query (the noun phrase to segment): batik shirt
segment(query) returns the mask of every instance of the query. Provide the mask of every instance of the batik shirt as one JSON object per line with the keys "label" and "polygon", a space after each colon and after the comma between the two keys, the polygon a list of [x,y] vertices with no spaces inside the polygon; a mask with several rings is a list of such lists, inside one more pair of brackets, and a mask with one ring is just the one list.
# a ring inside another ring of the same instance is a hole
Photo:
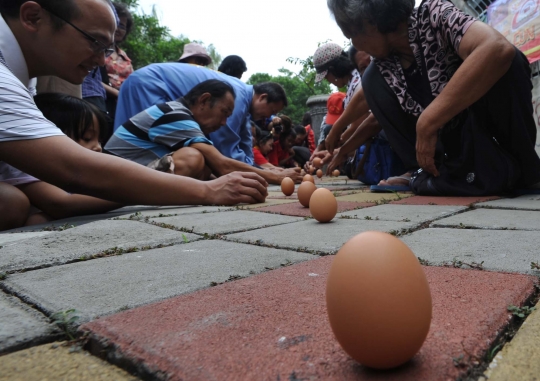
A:
{"label": "batik shirt", "polygon": [[[463,61],[458,54],[460,44],[464,35],[476,19],[464,13],[455,7],[451,2],[444,0],[428,0],[423,2],[419,8],[414,10],[408,24],[409,42],[412,49],[419,69],[423,72],[422,51],[433,97],[438,96],[450,80]],[[384,59],[373,59],[388,84],[396,95],[404,111],[418,117],[423,111],[423,107],[414,100],[407,91],[407,85],[399,57],[394,55]]]}

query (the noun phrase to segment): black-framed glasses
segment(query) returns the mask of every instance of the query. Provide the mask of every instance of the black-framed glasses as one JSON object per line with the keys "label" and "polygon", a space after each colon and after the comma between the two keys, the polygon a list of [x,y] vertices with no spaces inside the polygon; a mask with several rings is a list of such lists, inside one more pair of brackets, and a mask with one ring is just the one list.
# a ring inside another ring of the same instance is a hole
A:
{"label": "black-framed glasses", "polygon": [[42,6],[42,8],[52,15],[66,23],[82,34],[86,39],[92,42],[91,48],[95,54],[99,54],[103,53],[106,58],[111,56],[115,51],[111,46],[106,45],[70,22],[57,15],[57,14]]}

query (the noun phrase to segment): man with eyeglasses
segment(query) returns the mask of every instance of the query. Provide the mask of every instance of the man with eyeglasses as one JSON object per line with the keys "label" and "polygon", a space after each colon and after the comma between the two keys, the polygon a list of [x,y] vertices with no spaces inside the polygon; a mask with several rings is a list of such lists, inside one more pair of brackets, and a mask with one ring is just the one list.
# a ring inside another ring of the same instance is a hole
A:
{"label": "man with eyeglasses", "polygon": [[27,217],[30,202],[16,186],[28,181],[31,176],[74,192],[130,204],[165,205],[196,204],[227,204],[263,202],[267,194],[265,180],[253,173],[235,173],[207,182],[162,173],[122,159],[97,153],[83,148],[67,137],[36,108],[28,88],[31,78],[47,75],[55,75],[74,84],[80,84],[87,75],[99,66],[104,65],[106,55],[111,53],[116,26],[115,17],[107,0],[0,0],[0,103],[0,217],[0,230],[8,229],[18,224]]}

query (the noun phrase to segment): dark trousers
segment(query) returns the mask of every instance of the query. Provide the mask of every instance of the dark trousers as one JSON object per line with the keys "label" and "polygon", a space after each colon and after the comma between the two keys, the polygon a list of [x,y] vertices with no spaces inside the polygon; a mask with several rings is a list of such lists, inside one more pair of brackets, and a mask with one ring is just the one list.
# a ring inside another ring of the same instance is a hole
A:
{"label": "dark trousers", "polygon": [[[537,129],[533,118],[531,73],[528,61],[520,51],[516,49],[516,54],[510,68],[483,97],[453,120],[459,123],[471,123],[480,128],[484,128],[496,139],[500,146],[516,160],[521,171],[521,176],[516,186],[521,187],[531,185],[540,181],[540,159],[535,150]],[[368,105],[386,134],[388,140],[394,150],[402,160],[408,170],[418,169],[415,150],[417,118],[403,111],[396,96],[387,83],[376,66],[371,64],[362,77],[362,83]],[[459,128],[455,128],[456,136],[451,138],[452,133],[446,125],[443,131],[448,138],[444,140],[460,146],[458,133]],[[465,147],[449,147],[447,142],[443,152],[452,151],[457,152]],[[439,140],[437,147],[438,154],[443,149]]]}

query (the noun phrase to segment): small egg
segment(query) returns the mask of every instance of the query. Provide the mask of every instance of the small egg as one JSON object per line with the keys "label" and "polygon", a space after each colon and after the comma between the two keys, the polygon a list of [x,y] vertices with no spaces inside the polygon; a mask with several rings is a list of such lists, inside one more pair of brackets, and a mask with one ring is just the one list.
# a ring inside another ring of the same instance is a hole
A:
{"label": "small egg", "polygon": [[316,173],[316,174],[318,178],[322,178],[323,174],[323,171],[320,169],[318,169]]}
{"label": "small egg", "polygon": [[[429,331],[432,315],[432,301],[428,283],[421,265],[411,250],[399,239],[389,234],[380,232],[364,232],[352,238],[339,250],[332,263],[327,280],[326,298],[329,321],[333,332],[340,345],[353,359],[365,366],[380,369],[387,369],[399,366],[412,358],[421,348]],[[313,203],[316,192],[312,196]]]}
{"label": "small egg", "polygon": [[293,194],[295,189],[295,185],[293,180],[291,178],[287,177],[286,177],[282,180],[281,185],[281,189],[283,193],[287,196],[289,196]]}
{"label": "small egg", "polygon": [[340,175],[340,171],[337,169],[332,172],[332,173],[334,177],[338,177]]}
{"label": "small egg", "polygon": [[317,168],[321,168],[322,166],[322,159],[318,158],[317,156],[316,158],[314,158],[313,162],[313,166]]}
{"label": "small egg", "polygon": [[299,187],[297,193],[299,202],[305,207],[309,207],[309,205],[310,199],[313,193],[317,188],[314,183],[313,183],[309,181],[304,181]]}
{"label": "small egg", "polygon": [[311,174],[306,174],[303,178],[302,182],[307,182],[305,181],[312,182],[313,184],[315,183],[314,180],[313,176],[309,175]]}
{"label": "small egg", "polygon": [[313,174],[315,170],[315,167],[314,166],[310,166],[310,174]]}
{"label": "small egg", "polygon": [[337,202],[332,192],[325,188],[318,188],[312,195],[309,203],[310,213],[317,221],[322,222],[328,222],[332,220],[335,216],[337,212],[338,206]]}

